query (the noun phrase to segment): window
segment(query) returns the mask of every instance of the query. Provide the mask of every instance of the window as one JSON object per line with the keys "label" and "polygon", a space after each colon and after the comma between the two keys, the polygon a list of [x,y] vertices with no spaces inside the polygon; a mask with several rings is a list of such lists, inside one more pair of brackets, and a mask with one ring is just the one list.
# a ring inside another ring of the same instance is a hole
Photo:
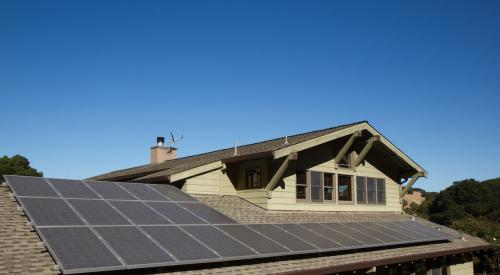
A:
{"label": "window", "polygon": [[323,180],[323,192],[324,200],[327,201],[333,201],[334,195],[334,174],[328,173],[324,173]]}
{"label": "window", "polygon": [[385,204],[386,202],[385,184],[385,180],[383,179],[377,179],[377,203],[380,204]]}
{"label": "window", "polygon": [[335,197],[334,174],[315,171],[298,171],[296,174],[296,197],[297,201],[306,202],[318,203],[329,202],[333,202]]}
{"label": "window", "polygon": [[306,172],[304,171],[298,171],[296,174],[296,199],[299,200],[307,200],[307,181]]}
{"label": "window", "polygon": [[366,204],[367,199],[366,198],[366,177],[359,177],[359,175],[356,179],[357,191],[357,203],[360,204]]}
{"label": "window", "polygon": [[351,166],[351,159],[350,154],[345,154],[339,162],[338,165],[340,167],[346,168],[350,168]]}
{"label": "window", "polygon": [[250,169],[246,169],[246,188],[248,189],[261,188],[261,169],[259,168],[248,168]]}
{"label": "window", "polygon": [[374,178],[367,178],[367,203],[370,204],[376,204],[376,179]]}
{"label": "window", "polygon": [[322,174],[324,173],[314,171],[310,171],[311,187],[311,202],[321,202],[323,201],[322,190]]}
{"label": "window", "polygon": [[339,175],[338,178],[338,200],[341,201],[352,201],[352,183],[351,176],[343,175]]}
{"label": "window", "polygon": [[358,204],[385,204],[385,196],[386,198],[385,189],[385,179],[379,179],[367,177],[356,177],[357,184],[356,182],[357,186],[356,190],[357,192],[356,196]]}

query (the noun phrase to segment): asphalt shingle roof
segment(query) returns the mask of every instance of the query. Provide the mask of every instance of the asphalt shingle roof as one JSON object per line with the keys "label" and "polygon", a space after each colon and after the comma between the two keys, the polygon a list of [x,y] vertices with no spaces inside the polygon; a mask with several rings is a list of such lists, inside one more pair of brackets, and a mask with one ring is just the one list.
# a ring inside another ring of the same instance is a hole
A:
{"label": "asphalt shingle roof", "polygon": [[[90,178],[92,180],[104,180],[108,181],[115,180],[124,180],[147,181],[154,178],[161,178],[207,164],[227,158],[233,157],[234,148],[227,148],[221,150],[170,160],[157,164],[150,164],[111,172]],[[247,145],[238,146],[238,156],[242,156],[272,151],[282,149],[305,141],[331,133],[367,122],[368,121],[362,121],[354,123],[329,128],[295,135],[287,136],[287,144],[284,143],[285,137],[278,138]]]}
{"label": "asphalt shingle roof", "polygon": [[[27,225],[28,219],[17,210],[20,205],[9,197],[9,189],[5,187],[0,187],[0,274],[24,274],[28,273],[45,274],[54,274],[58,272],[54,268],[55,263],[47,251],[39,246],[40,239],[31,226]],[[181,273],[198,274],[254,274],[287,272],[336,265],[351,264],[371,260],[384,259],[404,255],[418,255],[423,253],[441,251],[449,251],[462,248],[482,246],[487,245],[485,241],[468,235],[465,241],[457,239],[444,243],[439,243],[392,248],[361,252],[349,252],[331,256],[319,256],[288,260],[273,260],[269,262],[234,264],[230,266],[200,269],[186,269]],[[397,213],[339,212],[321,212],[293,211],[287,212],[267,211],[240,198],[233,196],[196,196],[199,200],[218,210],[239,222],[246,223],[273,223],[296,222],[338,222],[361,221],[385,221],[410,219],[408,215]],[[447,231],[457,233],[451,229],[443,228]],[[430,223],[424,220],[420,221]]]}

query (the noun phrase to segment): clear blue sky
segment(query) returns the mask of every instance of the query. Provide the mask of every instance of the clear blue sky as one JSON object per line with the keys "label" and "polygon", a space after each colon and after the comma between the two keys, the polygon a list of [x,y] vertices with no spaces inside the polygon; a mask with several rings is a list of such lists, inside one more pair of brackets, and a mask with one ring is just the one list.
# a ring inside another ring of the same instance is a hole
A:
{"label": "clear blue sky", "polygon": [[22,154],[30,159],[33,165],[51,177],[84,178],[112,170],[148,163],[149,149],[157,135],[168,135],[169,130],[186,138],[178,145],[181,156],[232,146],[235,139],[241,144],[362,120],[367,120],[426,169],[431,176],[416,185],[431,190],[439,190],[457,180],[468,178],[485,179],[500,176],[500,1],[215,1],[30,1],[0,1],[0,85],[2,118],[0,122],[0,155]]}

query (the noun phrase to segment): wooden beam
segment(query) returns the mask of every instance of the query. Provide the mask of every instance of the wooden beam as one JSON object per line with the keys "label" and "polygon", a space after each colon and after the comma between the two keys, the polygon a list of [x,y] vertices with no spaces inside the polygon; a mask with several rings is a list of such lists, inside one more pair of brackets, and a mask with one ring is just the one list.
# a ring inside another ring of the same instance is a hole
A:
{"label": "wooden beam", "polygon": [[353,167],[355,168],[363,161],[367,154],[371,149],[375,141],[380,141],[380,137],[379,135],[375,135],[369,139],[368,140],[364,147],[354,162],[354,163]]}
{"label": "wooden beam", "polygon": [[174,182],[194,176],[208,172],[214,170],[220,169],[224,166],[223,165],[221,161],[217,161],[204,165],[200,166],[181,172],[171,175],[170,176],[170,182]]}
{"label": "wooden beam", "polygon": [[357,131],[353,133],[348,140],[341,149],[336,156],[334,160],[335,165],[339,165],[338,164],[346,154],[352,145],[356,137],[360,137],[362,133],[361,131]]}
{"label": "wooden beam", "polygon": [[406,186],[402,191],[400,195],[400,198],[402,198],[408,191],[417,180],[417,179],[421,177],[425,177],[426,175],[427,174],[423,171],[419,171],[413,175],[411,179]]}
{"label": "wooden beam", "polygon": [[278,182],[281,178],[288,167],[290,160],[296,160],[297,158],[297,154],[295,151],[294,153],[290,153],[285,159],[281,165],[268,183],[265,188],[266,191],[272,191],[275,187]]}

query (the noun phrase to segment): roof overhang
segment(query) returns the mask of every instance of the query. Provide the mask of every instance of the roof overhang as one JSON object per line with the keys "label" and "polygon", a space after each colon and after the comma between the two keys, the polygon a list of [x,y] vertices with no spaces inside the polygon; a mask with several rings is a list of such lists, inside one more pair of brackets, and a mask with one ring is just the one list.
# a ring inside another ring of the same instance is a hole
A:
{"label": "roof overhang", "polygon": [[360,124],[325,135],[302,142],[291,146],[274,151],[273,154],[274,159],[276,159],[288,156],[290,153],[299,152],[322,144],[340,138],[353,134],[358,131],[364,131],[368,132],[372,136],[380,136],[379,142],[387,148],[405,163],[409,166],[414,169],[414,172],[422,172],[426,178],[429,174],[420,166],[408,156],[387,139],[368,123],[365,122]]}

